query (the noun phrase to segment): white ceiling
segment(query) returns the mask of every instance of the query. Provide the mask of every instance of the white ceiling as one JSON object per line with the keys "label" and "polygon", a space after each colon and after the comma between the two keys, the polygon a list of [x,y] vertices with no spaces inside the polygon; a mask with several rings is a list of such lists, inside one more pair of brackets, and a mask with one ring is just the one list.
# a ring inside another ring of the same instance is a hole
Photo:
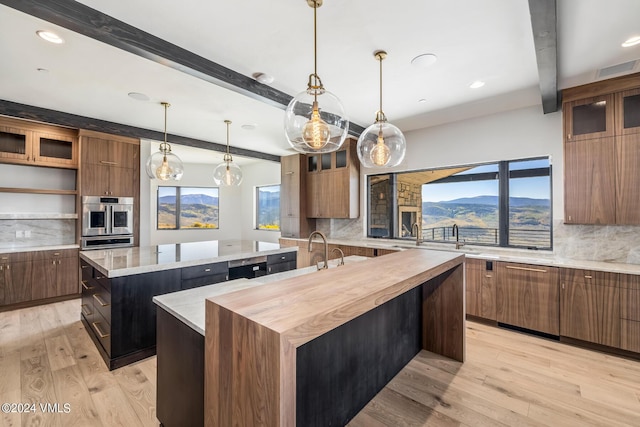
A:
{"label": "white ceiling", "polygon": [[[453,1],[395,0],[326,0],[318,12],[318,72],[326,88],[342,99],[350,119],[366,128],[373,120],[378,104],[378,65],[372,54],[382,48],[390,54],[384,62],[384,110],[389,120],[405,131],[472,117],[541,103],[534,46],[527,0],[463,0]],[[225,144],[226,137],[225,119],[232,120],[230,145],[282,156],[291,153],[282,128],[283,110],[29,16],[5,6],[0,6],[0,95],[2,99],[159,131],[163,131],[163,111],[159,101],[169,101],[168,126],[169,133]],[[276,78],[271,86],[292,96],[303,90],[313,67],[313,12],[304,0],[243,0],[216,2],[201,0],[146,0],[124,1],[80,0],[84,4],[245,75],[263,71]],[[560,89],[595,81],[597,69],[640,58],[640,45],[622,49],[621,42],[640,33],[640,0],[558,0],[558,81]],[[174,147],[175,152],[189,162],[219,161],[222,155]],[[439,60],[426,70],[411,66],[411,58],[424,53],[435,53]],[[43,29],[53,30],[66,40],[63,45],[53,45],[38,38],[34,32]],[[137,101],[127,96],[130,91],[147,94],[151,101]],[[467,86],[475,80],[485,80],[486,86],[473,90]],[[243,124],[257,124],[254,131],[240,129]]]}

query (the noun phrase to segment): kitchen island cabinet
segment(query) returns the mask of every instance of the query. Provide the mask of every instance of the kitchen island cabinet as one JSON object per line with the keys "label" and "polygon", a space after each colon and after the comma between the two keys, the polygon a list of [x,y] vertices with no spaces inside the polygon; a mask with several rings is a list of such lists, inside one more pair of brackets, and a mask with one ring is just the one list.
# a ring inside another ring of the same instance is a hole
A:
{"label": "kitchen island cabinet", "polygon": [[262,242],[229,240],[143,247],[122,248],[81,252],[82,298],[81,319],[109,369],[114,369],[156,354],[156,310],[152,300],[154,296],[227,280],[228,263],[263,256],[294,253],[294,264],[296,248],[280,248],[278,244]]}
{"label": "kitchen island cabinet", "polygon": [[463,269],[464,255],[415,249],[269,284],[209,298],[206,302],[205,345],[205,426],[232,425],[307,426],[345,425],[403,367],[422,349],[434,352],[464,362],[464,298]]}

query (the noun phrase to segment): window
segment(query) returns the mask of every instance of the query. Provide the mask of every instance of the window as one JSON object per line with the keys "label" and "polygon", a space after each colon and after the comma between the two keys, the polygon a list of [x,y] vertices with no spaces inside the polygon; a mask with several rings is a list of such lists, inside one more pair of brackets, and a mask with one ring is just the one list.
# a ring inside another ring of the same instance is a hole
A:
{"label": "window", "polygon": [[219,211],[218,188],[196,187],[158,187],[157,214],[157,229],[217,229],[219,226]]}
{"label": "window", "polygon": [[256,187],[256,228],[262,230],[280,230],[280,185],[274,185],[270,186]]}
{"label": "window", "polygon": [[[370,176],[368,181],[369,199],[368,237],[390,237],[402,239],[416,239],[416,231],[424,241],[442,242],[463,241],[470,244],[548,249],[552,247],[551,182],[551,166],[548,158],[505,161],[490,164],[463,166],[452,168]],[[452,232],[455,224],[459,232],[457,237]]]}

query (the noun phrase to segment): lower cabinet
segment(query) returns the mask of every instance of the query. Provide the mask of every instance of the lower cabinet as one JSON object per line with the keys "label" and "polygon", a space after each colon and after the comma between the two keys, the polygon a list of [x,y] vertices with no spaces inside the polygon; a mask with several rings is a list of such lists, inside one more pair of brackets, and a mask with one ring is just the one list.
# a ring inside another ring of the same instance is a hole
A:
{"label": "lower cabinet", "polygon": [[114,369],[155,354],[156,338],[156,307],[152,300],[154,296],[180,290],[181,282],[180,269],[169,270],[115,278],[108,278],[84,261],[81,261],[82,287],[82,303],[81,318],[88,332],[109,368]]}
{"label": "lower cabinet", "polygon": [[190,267],[181,268],[181,289],[183,290],[223,282],[229,280],[229,273],[228,262],[221,262],[217,263],[214,263]]}
{"label": "lower cabinet", "polygon": [[554,335],[559,335],[559,303],[558,280],[558,267],[536,266],[503,262],[498,262],[497,267],[496,296],[496,320],[502,323]]}
{"label": "lower cabinet", "polygon": [[36,251],[5,254],[0,254],[0,305],[8,305],[39,301],[45,299],[75,294],[79,294],[78,277],[78,249],[67,249],[56,251]]}
{"label": "lower cabinet", "polygon": [[496,320],[495,272],[494,269],[496,262],[488,260],[467,258],[465,261],[466,265],[466,287],[467,309],[466,314],[491,320]]}
{"label": "lower cabinet", "polygon": [[640,276],[621,274],[619,278],[620,294],[620,347],[625,350],[636,352],[640,353]]}
{"label": "lower cabinet", "polygon": [[297,261],[297,252],[288,252],[288,253],[268,255],[267,258],[267,274],[273,274],[277,273],[296,269]]}
{"label": "lower cabinet", "polygon": [[585,341],[613,347],[620,347],[620,294],[618,284],[618,273],[613,273],[576,269],[561,269],[561,335]]}

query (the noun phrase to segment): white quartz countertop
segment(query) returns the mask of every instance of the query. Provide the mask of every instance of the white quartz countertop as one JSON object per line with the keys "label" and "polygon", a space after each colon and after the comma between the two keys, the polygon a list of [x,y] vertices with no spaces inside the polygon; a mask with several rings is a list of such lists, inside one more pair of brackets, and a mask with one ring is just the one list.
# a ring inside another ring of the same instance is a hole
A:
{"label": "white quartz countertop", "polygon": [[86,261],[105,275],[110,278],[146,273],[226,261],[242,259],[265,255],[278,254],[297,251],[296,247],[281,248],[278,243],[242,240],[219,240],[215,241],[196,242],[139,247],[119,248],[101,250],[81,251],[80,258]]}
{"label": "white quartz countertop", "polygon": [[[474,258],[555,267],[561,267],[629,274],[640,275],[640,264],[570,259],[560,257],[549,251],[536,251],[524,249],[489,247],[465,245],[460,250],[455,249],[454,243],[423,243],[419,246],[415,245],[415,240],[397,240],[364,238],[362,239],[327,239],[330,244],[397,250],[402,250],[416,248],[465,254],[467,258]],[[307,239],[284,238],[288,240],[307,241]]]}
{"label": "white quartz countertop", "polygon": [[79,249],[79,245],[75,244],[69,244],[67,245],[60,245],[38,246],[29,246],[19,247],[15,246],[7,247],[0,247],[0,253],[19,253],[26,252],[43,251],[56,250],[75,249]]}
{"label": "white quartz countertop", "polygon": [[[153,302],[167,311],[200,334],[204,335],[205,321],[205,302],[207,298],[213,297],[241,290],[260,286],[277,281],[306,274],[312,274],[317,271],[317,267],[313,266],[283,272],[251,279],[239,279],[172,293],[157,296],[153,297]],[[345,264],[364,260],[368,257],[358,256],[349,256],[344,258]],[[339,259],[329,261],[329,267],[333,268],[338,265]]]}

